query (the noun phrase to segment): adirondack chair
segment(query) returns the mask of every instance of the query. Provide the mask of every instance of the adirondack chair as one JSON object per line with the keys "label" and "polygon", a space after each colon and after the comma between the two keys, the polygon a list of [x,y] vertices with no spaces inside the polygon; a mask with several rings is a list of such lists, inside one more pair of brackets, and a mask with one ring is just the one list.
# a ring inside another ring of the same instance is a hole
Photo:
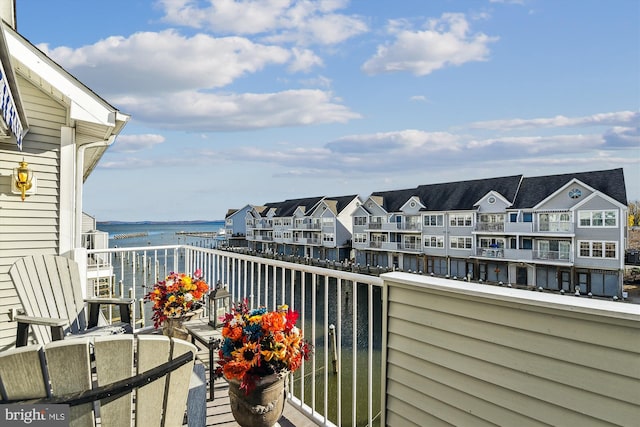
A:
{"label": "adirondack chair", "polygon": [[[9,273],[24,309],[24,313],[17,314],[13,319],[18,321],[16,347],[27,345],[30,325],[38,343],[43,344],[69,336],[82,334],[103,335],[132,332],[130,309],[134,299],[112,298],[92,298],[83,300],[79,270],[76,262],[66,257],[49,255],[36,255],[18,259],[11,267]],[[120,322],[110,325],[98,326],[100,307],[106,304],[118,305],[120,310]],[[88,322],[85,311],[85,301],[89,306]]]}
{"label": "adirondack chair", "polygon": [[49,405],[58,404],[69,405],[68,421],[71,427],[97,426],[112,427],[134,426],[141,427],[182,426],[186,408],[190,382],[197,348],[189,342],[160,335],[120,335],[114,336],[91,337],[51,342],[43,346],[35,345],[11,349],[0,353],[0,388],[3,392],[0,404],[19,404],[26,411],[34,407],[22,405]]}

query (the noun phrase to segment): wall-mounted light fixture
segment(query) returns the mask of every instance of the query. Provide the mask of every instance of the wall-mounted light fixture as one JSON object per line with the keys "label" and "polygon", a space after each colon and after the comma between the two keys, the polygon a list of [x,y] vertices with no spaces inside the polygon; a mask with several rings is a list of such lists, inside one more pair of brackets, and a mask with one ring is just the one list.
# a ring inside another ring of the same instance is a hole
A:
{"label": "wall-mounted light fixture", "polygon": [[12,193],[16,194],[20,194],[23,201],[27,195],[35,194],[35,179],[33,175],[33,171],[28,167],[28,163],[23,160],[19,163],[20,167],[14,168],[12,180]]}

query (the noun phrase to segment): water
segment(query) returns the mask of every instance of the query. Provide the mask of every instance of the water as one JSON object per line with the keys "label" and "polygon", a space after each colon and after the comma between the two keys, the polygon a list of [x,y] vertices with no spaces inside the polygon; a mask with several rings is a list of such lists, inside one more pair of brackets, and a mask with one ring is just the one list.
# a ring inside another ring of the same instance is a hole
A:
{"label": "water", "polygon": [[[101,231],[109,233],[109,247],[134,247],[167,245],[184,244],[195,244],[199,246],[213,244],[216,239],[187,236],[176,234],[178,232],[211,232],[215,233],[225,226],[225,221],[211,221],[213,222],[193,223],[130,223],[118,224],[98,223],[97,228]],[[114,235],[125,234],[129,235],[144,232],[148,235],[121,239],[114,239]]]}

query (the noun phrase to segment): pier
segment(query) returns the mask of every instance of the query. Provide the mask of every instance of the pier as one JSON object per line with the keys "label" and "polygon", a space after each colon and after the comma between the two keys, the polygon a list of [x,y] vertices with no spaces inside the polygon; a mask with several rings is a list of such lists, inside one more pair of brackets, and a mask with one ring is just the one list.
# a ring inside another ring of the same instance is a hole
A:
{"label": "pier", "polygon": [[129,238],[140,237],[148,236],[148,232],[137,232],[135,233],[127,233],[117,234],[113,236],[113,240],[117,240]]}

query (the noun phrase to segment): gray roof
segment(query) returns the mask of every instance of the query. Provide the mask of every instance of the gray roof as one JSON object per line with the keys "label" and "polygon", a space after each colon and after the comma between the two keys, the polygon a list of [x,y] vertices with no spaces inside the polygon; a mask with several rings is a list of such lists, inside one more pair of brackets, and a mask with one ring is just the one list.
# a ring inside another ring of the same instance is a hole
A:
{"label": "gray roof", "polygon": [[607,195],[624,205],[627,205],[626,191],[623,171],[622,167],[617,169],[577,173],[544,176],[524,178],[513,206],[514,209],[521,209],[532,208],[557,191],[569,182],[576,179],[593,188]]}

